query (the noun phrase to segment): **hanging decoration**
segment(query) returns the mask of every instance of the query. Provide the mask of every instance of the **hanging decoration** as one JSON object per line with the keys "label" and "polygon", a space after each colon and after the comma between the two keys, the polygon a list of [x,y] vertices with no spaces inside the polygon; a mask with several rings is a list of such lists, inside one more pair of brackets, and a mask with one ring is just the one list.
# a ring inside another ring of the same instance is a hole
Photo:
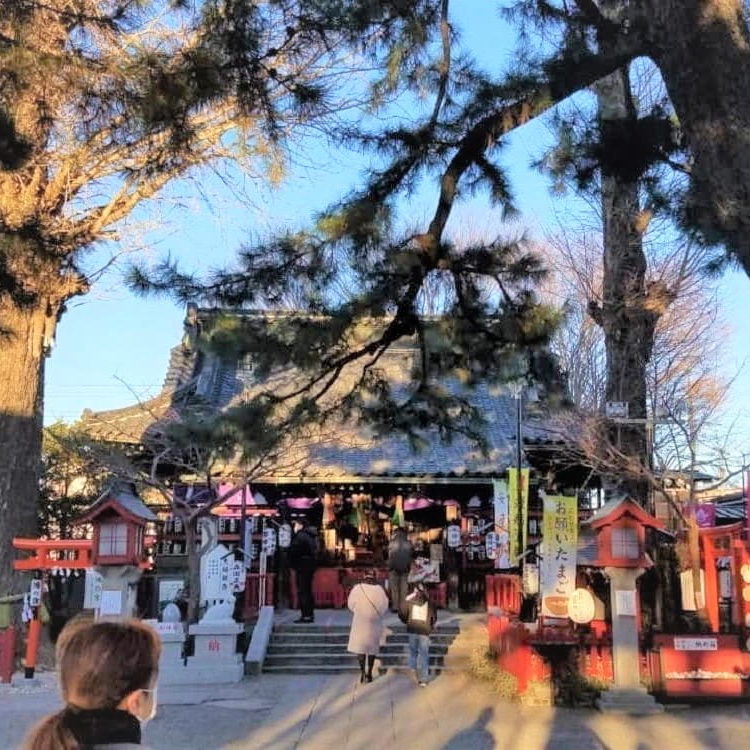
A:
{"label": "hanging decoration", "polygon": [[577,497],[545,496],[543,510],[543,528],[541,577],[542,615],[552,617],[566,617],[568,613],[568,599],[575,589],[577,554]]}
{"label": "hanging decoration", "polygon": [[[519,491],[519,471],[514,468],[508,468],[508,491],[510,548],[511,566],[515,565],[517,560],[526,549],[528,532],[528,505],[529,483],[529,468],[520,469],[520,518],[518,505]],[[519,550],[519,524],[522,532],[521,548]]]}
{"label": "hanging decoration", "polygon": [[452,524],[447,527],[446,534],[446,543],[448,547],[454,549],[460,546],[461,540],[461,528],[456,524]]}
{"label": "hanging decoration", "polygon": [[500,538],[498,533],[494,532],[488,532],[485,538],[486,558],[495,560],[497,558],[499,551],[499,544]]}
{"label": "hanging decoration", "polygon": [[404,498],[399,494],[396,498],[396,503],[392,521],[394,527],[404,526]]}
{"label": "hanging decoration", "polygon": [[493,480],[493,501],[495,533],[498,537],[496,554],[494,558],[496,569],[506,569],[511,567],[510,558],[510,539],[508,498],[507,485],[504,480]]}

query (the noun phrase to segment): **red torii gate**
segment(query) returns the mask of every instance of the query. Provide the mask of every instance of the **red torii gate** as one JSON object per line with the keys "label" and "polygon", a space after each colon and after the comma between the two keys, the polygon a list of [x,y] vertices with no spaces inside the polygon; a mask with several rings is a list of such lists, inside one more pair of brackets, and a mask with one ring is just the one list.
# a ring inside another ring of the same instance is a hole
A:
{"label": "red torii gate", "polygon": [[[14,561],[13,566],[16,571],[47,571],[59,568],[70,569],[87,569],[93,567],[93,540],[49,540],[25,538],[13,538],[12,545],[16,550],[35,553],[31,556]],[[32,618],[29,625],[24,667],[24,677],[30,679],[34,678],[41,633],[41,623],[38,606],[32,606]]]}

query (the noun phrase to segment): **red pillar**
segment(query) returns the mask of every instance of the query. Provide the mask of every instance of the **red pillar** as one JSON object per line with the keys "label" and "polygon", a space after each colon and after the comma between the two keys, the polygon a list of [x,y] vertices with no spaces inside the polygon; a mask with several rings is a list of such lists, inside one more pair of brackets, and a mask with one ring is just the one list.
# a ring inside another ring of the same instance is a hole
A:
{"label": "red pillar", "polygon": [[41,622],[39,615],[38,607],[33,607],[33,617],[29,624],[24,667],[25,667],[25,678],[30,679],[34,677],[37,661],[41,635]]}
{"label": "red pillar", "polygon": [[701,538],[703,550],[703,554],[705,573],[705,590],[704,594],[707,613],[712,632],[719,633],[719,604],[718,577],[716,563],[713,546],[713,540],[710,536]]}

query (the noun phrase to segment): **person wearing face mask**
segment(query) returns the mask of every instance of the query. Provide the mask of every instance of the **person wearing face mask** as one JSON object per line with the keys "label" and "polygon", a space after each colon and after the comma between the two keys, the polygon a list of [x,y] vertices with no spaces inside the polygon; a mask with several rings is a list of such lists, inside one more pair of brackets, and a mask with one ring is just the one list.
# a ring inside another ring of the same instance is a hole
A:
{"label": "person wearing face mask", "polygon": [[155,715],[157,702],[156,688],[161,644],[159,637],[152,628],[136,620],[71,622],[62,632],[57,642],[56,657],[62,696],[65,706],[61,711],[46,718],[31,731],[24,745],[24,750],[145,750],[141,744],[141,727]]}

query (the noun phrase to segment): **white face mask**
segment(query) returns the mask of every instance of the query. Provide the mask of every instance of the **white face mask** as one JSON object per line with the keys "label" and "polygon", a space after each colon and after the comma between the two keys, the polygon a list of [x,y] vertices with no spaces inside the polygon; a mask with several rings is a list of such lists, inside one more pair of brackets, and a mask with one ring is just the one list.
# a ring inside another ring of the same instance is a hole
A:
{"label": "white face mask", "polygon": [[143,728],[146,724],[153,719],[156,713],[157,705],[157,689],[156,687],[152,689],[142,689],[141,692],[151,694],[151,709],[147,717],[137,717]]}

